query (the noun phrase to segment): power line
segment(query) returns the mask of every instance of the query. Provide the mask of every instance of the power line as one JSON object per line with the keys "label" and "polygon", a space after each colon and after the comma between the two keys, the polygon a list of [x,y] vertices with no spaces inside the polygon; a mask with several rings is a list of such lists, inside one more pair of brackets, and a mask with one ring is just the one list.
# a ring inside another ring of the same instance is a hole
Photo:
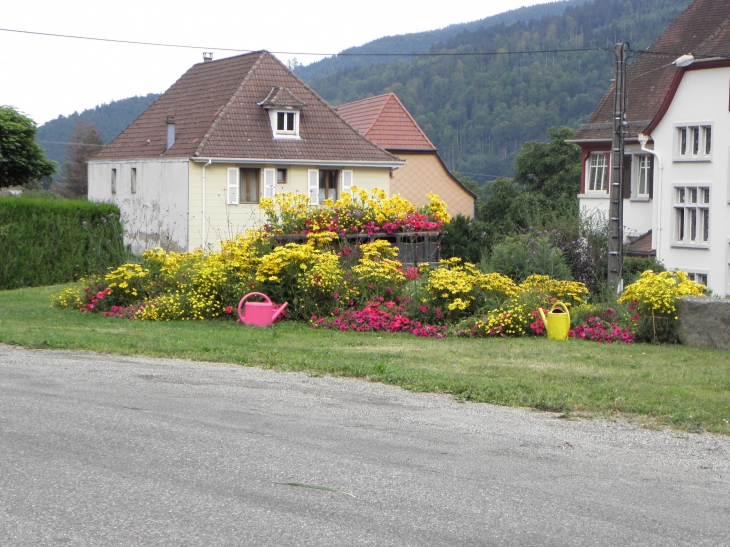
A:
{"label": "power line", "polygon": [[[483,56],[516,55],[600,51],[606,49],[595,47],[593,48],[559,49],[541,50],[495,52],[431,53],[327,53],[274,51],[270,53],[282,55],[329,56],[358,56],[381,57],[401,57],[405,56],[428,57],[463,56]],[[241,53],[249,53],[260,50],[246,49],[224,48],[216,47],[136,41],[91,37],[9,29],[0,28],[0,31],[32,35],[116,43],[138,45],[221,51],[227,51]]]}
{"label": "power line", "polygon": [[[679,57],[686,54],[691,53],[686,51],[682,52],[665,52],[645,50],[627,50],[631,53],[642,55],[642,54],[660,56],[675,57]],[[708,53],[704,54],[692,54],[694,58],[699,59],[726,59],[730,58],[727,54],[715,54]]]}

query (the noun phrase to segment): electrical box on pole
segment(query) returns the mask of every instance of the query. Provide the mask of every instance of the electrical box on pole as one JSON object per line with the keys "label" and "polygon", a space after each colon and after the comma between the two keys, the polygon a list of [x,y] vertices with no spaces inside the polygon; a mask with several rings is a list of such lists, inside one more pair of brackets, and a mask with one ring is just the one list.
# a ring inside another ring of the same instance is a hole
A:
{"label": "electrical box on pole", "polygon": [[615,47],[615,59],[614,116],[611,161],[610,190],[608,257],[608,267],[607,278],[609,290],[619,290],[622,278],[623,254],[623,185],[631,182],[624,180],[624,146],[627,135],[628,125],[626,119],[626,80],[627,56],[629,47],[628,43],[618,43]]}

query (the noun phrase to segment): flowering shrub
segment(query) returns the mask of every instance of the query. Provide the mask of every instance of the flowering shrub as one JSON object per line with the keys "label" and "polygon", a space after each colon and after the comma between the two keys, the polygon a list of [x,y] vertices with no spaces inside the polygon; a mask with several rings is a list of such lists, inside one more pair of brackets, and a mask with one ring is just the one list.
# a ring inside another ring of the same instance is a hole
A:
{"label": "flowering shrub", "polygon": [[303,194],[281,193],[272,198],[263,198],[258,206],[266,213],[266,231],[275,234],[309,235],[313,233],[328,232],[341,236],[352,234],[367,234],[371,236],[377,233],[392,234],[398,232],[438,231],[449,218],[445,203],[434,194],[428,194],[429,204],[420,211],[410,202],[398,195],[387,197],[383,190],[375,189],[370,194],[353,186],[350,192],[343,192],[341,198],[336,201],[329,199],[319,206],[313,208],[309,204],[309,197]]}
{"label": "flowering shrub", "polygon": [[616,342],[630,344],[634,339],[634,334],[629,327],[622,328],[613,322],[609,324],[596,317],[591,317],[586,324],[579,325],[569,331],[568,336],[583,339],[609,344]]}
{"label": "flowering shrub", "polygon": [[618,302],[635,301],[638,313],[649,313],[659,315],[672,315],[676,313],[676,306],[680,297],[688,295],[699,296],[705,294],[707,288],[690,280],[685,272],[679,271],[671,272],[665,271],[657,274],[649,269],[641,274],[639,280],[627,287]]}
{"label": "flowering shrub", "polygon": [[522,336],[526,334],[528,326],[530,314],[524,306],[518,303],[511,301],[506,305],[498,309],[491,310],[485,319],[477,321],[472,329],[472,336],[478,337],[493,336],[507,337],[508,336]]}
{"label": "flowering shrub", "polygon": [[409,332],[417,336],[442,338],[446,336],[446,327],[423,324],[419,321],[410,319],[403,305],[399,302],[380,298],[367,303],[364,308],[357,310],[348,310],[342,313],[337,310],[334,318],[312,316],[310,321],[313,328],[321,327],[346,331],[350,330],[358,332]]}
{"label": "flowering shrub", "polygon": [[536,274],[528,277],[519,285],[519,291],[523,294],[531,294],[536,299],[543,303],[550,302],[561,301],[569,307],[574,304],[583,303],[589,292],[587,287],[583,283],[572,281],[567,281],[554,279],[546,275],[540,275]]}
{"label": "flowering shrub", "polygon": [[[546,327],[541,315],[540,316],[539,310],[534,310],[530,315],[535,321],[529,325],[529,327],[532,333],[537,336],[540,336],[546,332]],[[549,310],[541,308],[546,317]]]}
{"label": "flowering shrub", "polygon": [[643,272],[638,280],[627,287],[618,302],[629,302],[631,310],[638,314],[637,336],[641,339],[660,342],[676,342],[676,312],[678,299],[684,296],[699,296],[705,294],[707,288],[689,279],[687,273],[680,271],[670,272],[666,271],[658,273],[648,270]]}
{"label": "flowering shrub", "polygon": [[114,303],[118,305],[128,305],[143,299],[146,294],[144,283],[144,279],[148,276],[149,271],[138,264],[132,264],[128,263],[119,267],[104,276],[108,288],[112,289],[114,293]]}
{"label": "flowering shrub", "polygon": [[425,268],[424,272],[426,279],[423,289],[426,294],[421,299],[421,303],[441,308],[450,320],[457,320],[473,313],[486,306],[493,307],[501,305],[504,301],[518,293],[518,288],[508,277],[495,273],[485,274],[480,271],[472,264],[467,262],[462,264],[461,259],[455,257],[439,261],[439,267],[432,270]]}
{"label": "flowering shrub", "polygon": [[329,313],[336,305],[335,294],[340,287],[344,273],[339,266],[339,257],[335,252],[318,250],[312,245],[291,243],[276,248],[270,253],[262,257],[256,270],[255,278],[259,291],[266,294],[277,303],[289,302],[289,310],[294,318],[304,319],[312,315]]}
{"label": "flowering shrub", "polygon": [[391,295],[400,293],[403,285],[406,280],[406,276],[402,268],[402,262],[393,259],[397,256],[397,250],[388,242],[384,240],[377,240],[373,242],[361,245],[362,258],[352,267],[352,278],[358,287],[357,293],[362,299],[369,300],[376,296],[387,294]]}

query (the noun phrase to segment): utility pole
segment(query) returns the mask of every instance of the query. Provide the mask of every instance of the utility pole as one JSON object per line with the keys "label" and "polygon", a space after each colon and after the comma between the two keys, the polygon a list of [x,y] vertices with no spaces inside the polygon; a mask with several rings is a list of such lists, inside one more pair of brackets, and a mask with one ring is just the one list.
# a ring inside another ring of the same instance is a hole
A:
{"label": "utility pole", "polygon": [[623,258],[623,185],[631,181],[624,181],[624,153],[626,132],[628,128],[626,120],[626,87],[625,80],[627,65],[628,43],[616,43],[615,50],[615,75],[614,116],[611,163],[610,203],[609,214],[608,267],[607,278],[609,290],[621,290]]}

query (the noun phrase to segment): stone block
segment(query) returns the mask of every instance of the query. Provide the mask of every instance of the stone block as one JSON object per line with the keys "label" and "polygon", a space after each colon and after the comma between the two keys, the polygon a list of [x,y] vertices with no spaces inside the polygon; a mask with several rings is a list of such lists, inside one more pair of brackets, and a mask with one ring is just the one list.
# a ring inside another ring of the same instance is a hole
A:
{"label": "stone block", "polygon": [[730,300],[724,300],[708,297],[688,296],[680,299],[677,309],[679,318],[677,329],[679,339],[682,344],[695,347],[712,347],[726,350],[730,350]]}

